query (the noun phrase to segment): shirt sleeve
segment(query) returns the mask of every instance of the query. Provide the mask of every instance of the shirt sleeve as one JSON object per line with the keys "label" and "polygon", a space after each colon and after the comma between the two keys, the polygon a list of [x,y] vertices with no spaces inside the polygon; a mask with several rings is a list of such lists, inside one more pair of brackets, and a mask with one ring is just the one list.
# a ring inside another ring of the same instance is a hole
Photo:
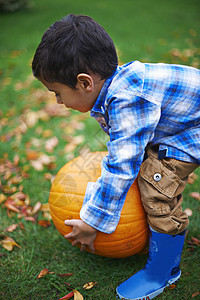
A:
{"label": "shirt sleeve", "polygon": [[133,97],[121,94],[113,97],[108,106],[110,140],[107,144],[108,154],[102,161],[102,170],[101,177],[93,184],[92,189],[87,189],[83,205],[80,214],[81,219],[88,224],[96,229],[105,233],[110,233],[114,232],[119,221],[122,208],[128,191],[131,185],[137,176],[143,159],[146,145],[153,137],[153,133],[160,117],[160,107],[157,105],[138,96]]}

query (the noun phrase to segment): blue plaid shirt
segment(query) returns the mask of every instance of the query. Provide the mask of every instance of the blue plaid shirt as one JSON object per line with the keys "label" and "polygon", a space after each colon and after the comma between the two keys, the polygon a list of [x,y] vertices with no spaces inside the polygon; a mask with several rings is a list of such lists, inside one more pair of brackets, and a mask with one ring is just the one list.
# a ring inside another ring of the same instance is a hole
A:
{"label": "blue plaid shirt", "polygon": [[96,118],[102,127],[109,135],[111,140],[107,143],[108,155],[102,160],[102,172],[101,176],[96,183],[89,183],[87,188],[83,206],[80,213],[81,219],[93,227],[105,233],[111,233],[115,230],[120,218],[120,214],[124,203],[127,192],[137,176],[144,157],[146,147],[149,143],[159,145],[159,158],[168,157],[190,162],[194,162],[200,164],[200,71],[194,68],[180,65],[158,64],[146,64],[135,61],[118,67],[113,76],[105,81],[97,100],[91,111],[91,116]]}

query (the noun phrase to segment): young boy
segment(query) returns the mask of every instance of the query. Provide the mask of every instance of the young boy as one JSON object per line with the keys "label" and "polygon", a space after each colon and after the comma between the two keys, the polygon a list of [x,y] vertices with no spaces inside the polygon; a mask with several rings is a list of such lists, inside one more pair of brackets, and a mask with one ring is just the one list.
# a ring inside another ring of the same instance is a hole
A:
{"label": "young boy", "polygon": [[135,61],[119,67],[116,52],[113,42],[105,30],[90,17],[71,14],[62,20],[55,23],[45,32],[34,56],[32,67],[34,76],[38,79],[51,91],[55,92],[57,101],[67,107],[83,112],[90,111],[92,117],[96,118],[105,132],[109,134],[110,140],[107,145],[109,154],[103,159],[101,176],[85,196],[84,203],[80,213],[81,220],[66,220],[65,224],[72,227],[72,231],[65,237],[74,239],[73,246],[80,242],[82,251],[87,246],[94,252],[93,244],[98,230],[109,234],[114,231],[118,223],[127,192],[137,176],[142,202],[147,213],[147,218],[150,228],[149,256],[145,267],[123,283],[117,289],[117,294],[120,299],[152,299],[163,291],[165,287],[178,280],[181,274],[180,265],[181,256],[185,235],[185,230],[188,225],[188,217],[181,209],[182,196],[189,174],[194,171],[200,163],[200,73],[197,69],[185,66],[162,64],[151,64]]}

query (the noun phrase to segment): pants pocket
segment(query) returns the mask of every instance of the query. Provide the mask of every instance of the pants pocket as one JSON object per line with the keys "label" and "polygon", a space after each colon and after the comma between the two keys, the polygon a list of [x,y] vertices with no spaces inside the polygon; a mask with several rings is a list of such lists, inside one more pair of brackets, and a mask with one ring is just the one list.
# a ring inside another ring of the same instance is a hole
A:
{"label": "pants pocket", "polygon": [[163,163],[154,157],[150,156],[149,158],[145,160],[141,166],[140,173],[138,179],[138,183],[141,195],[141,199],[144,207],[147,213],[156,216],[166,215],[170,214],[172,208],[170,203],[174,197],[179,186],[182,182],[181,179],[168,168],[162,164]]}
{"label": "pants pocket", "polygon": [[182,182],[180,178],[165,166],[162,163],[162,162],[153,157],[150,156],[149,158],[145,160],[141,166],[140,172],[140,176],[153,187],[158,191],[165,196],[166,196],[166,200],[170,201],[173,197],[178,187]]}

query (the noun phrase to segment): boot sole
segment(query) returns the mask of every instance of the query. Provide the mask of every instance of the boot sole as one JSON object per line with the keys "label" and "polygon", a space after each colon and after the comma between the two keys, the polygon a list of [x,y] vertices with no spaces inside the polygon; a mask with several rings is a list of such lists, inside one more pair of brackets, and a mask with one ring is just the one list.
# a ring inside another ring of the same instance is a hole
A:
{"label": "boot sole", "polygon": [[122,296],[117,292],[117,299],[128,300],[149,300],[154,298],[163,292],[165,288],[166,288],[178,281],[181,275],[181,270],[178,275],[175,277],[170,279],[166,285],[160,289],[155,291],[155,292],[152,293],[144,296],[142,296],[138,298],[126,298]]}

